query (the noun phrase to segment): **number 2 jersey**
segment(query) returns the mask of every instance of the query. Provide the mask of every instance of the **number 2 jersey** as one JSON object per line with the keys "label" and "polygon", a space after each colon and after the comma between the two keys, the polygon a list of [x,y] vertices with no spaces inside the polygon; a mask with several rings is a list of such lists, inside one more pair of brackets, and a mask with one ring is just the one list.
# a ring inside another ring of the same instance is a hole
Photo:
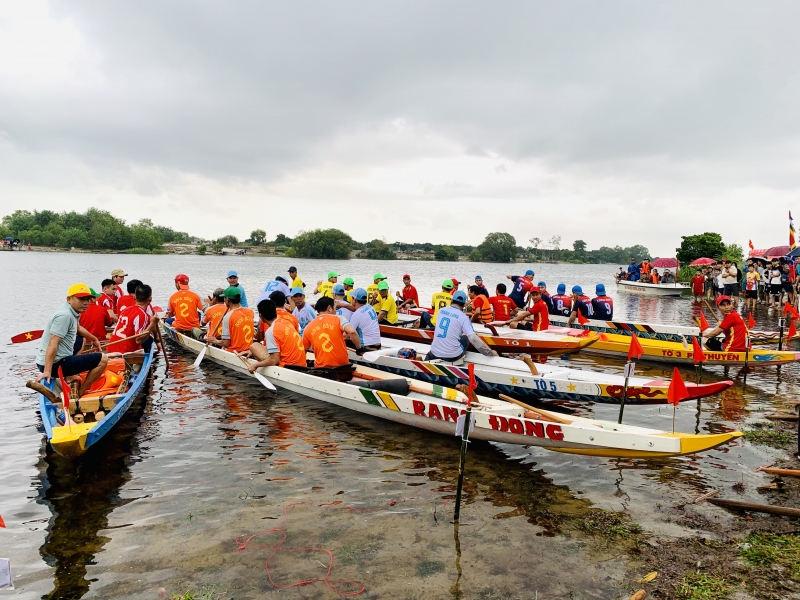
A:
{"label": "number 2 jersey", "polygon": [[201,313],[203,309],[203,304],[198,294],[190,290],[179,290],[172,294],[169,301],[169,310],[174,316],[173,328],[189,332],[192,328],[200,328],[199,310]]}
{"label": "number 2 jersey", "polygon": [[[141,333],[147,328],[150,323],[150,317],[144,309],[136,304],[123,310],[118,319],[117,323],[109,341],[112,342],[137,335]],[[141,344],[131,338],[114,346],[114,351],[124,353],[133,352],[142,348]]]}
{"label": "number 2 jersey", "polygon": [[226,348],[230,351],[243,352],[249,350],[253,342],[255,325],[254,320],[254,314],[252,309],[240,307],[227,313],[224,317],[222,323],[222,332],[221,339],[226,340],[230,340],[230,345]]}

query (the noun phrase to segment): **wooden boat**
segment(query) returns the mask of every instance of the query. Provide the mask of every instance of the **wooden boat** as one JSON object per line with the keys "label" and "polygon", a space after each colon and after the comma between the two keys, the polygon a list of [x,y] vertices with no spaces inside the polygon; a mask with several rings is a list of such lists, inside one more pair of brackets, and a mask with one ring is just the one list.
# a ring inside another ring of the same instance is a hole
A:
{"label": "wooden boat", "polygon": [[[474,324],[475,331],[488,346],[500,353],[523,353],[535,355],[555,356],[574,353],[583,350],[597,341],[597,334],[585,332],[580,330],[565,328],[556,334],[549,332],[524,332],[520,330],[503,329],[501,335],[495,335],[492,330],[480,325]],[[380,330],[383,337],[427,344],[431,344],[434,334],[434,330],[430,330],[399,326],[381,325]]]}
{"label": "wooden boat", "polygon": [[[82,418],[85,422],[62,425],[57,418],[57,414],[63,413],[63,403],[53,404],[43,395],[39,394],[39,407],[48,442],[57,453],[66,457],[77,457],[99,441],[121,418],[141,391],[152,368],[155,344],[149,354],[131,353],[109,360],[109,365],[104,374],[81,398],[70,400],[70,414],[75,418]],[[55,380],[51,381],[51,390],[55,387]],[[96,420],[96,415],[102,418]]]}
{"label": "wooden boat", "polygon": [[682,295],[684,291],[689,290],[689,285],[682,283],[658,284],[646,283],[638,281],[617,280],[617,286],[619,291],[639,294],[648,296],[663,297],[678,297]]}
{"label": "wooden boat", "polygon": [[[475,352],[467,352],[463,366],[441,361],[425,361],[424,357],[430,347],[422,344],[407,341],[402,347],[416,350],[418,359],[407,359],[396,355],[401,346],[395,340],[383,338],[381,350],[361,356],[350,350],[350,358],[352,362],[400,375],[445,386],[453,386],[468,382],[467,365],[471,363],[475,365],[475,374],[479,391],[509,394],[520,397],[577,401],[588,401],[619,404],[623,394],[624,376],[569,367],[558,364],[535,364],[539,375],[533,375],[524,361],[501,357],[488,357]],[[635,376],[630,378],[626,398],[626,404],[665,404],[670,380],[656,380],[646,377]],[[731,380],[698,385],[686,381],[686,387],[689,395],[685,400],[693,400],[718,393],[733,385]]]}
{"label": "wooden boat", "polygon": [[[578,417],[568,417],[544,410],[531,411],[501,400],[479,396],[473,411],[475,423],[471,438],[496,442],[538,446],[560,452],[609,457],[664,457],[695,453],[712,448],[741,436],[740,431],[711,434],[694,434],[674,433]],[[466,396],[457,390],[412,380],[359,365],[355,367],[352,382],[331,381],[299,370],[276,367],[259,368],[258,372],[277,387],[357,412],[443,434],[454,435],[457,418],[464,413]],[[240,373],[250,374],[239,357],[223,349],[209,346],[205,358]],[[203,343],[181,334],[162,322],[165,337],[191,353],[197,354],[204,347]]]}

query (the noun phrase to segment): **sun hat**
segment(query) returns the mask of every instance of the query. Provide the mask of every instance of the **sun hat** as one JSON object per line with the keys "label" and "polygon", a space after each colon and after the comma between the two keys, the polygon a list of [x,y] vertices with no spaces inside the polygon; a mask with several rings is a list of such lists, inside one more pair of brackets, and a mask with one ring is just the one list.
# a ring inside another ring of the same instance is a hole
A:
{"label": "sun hat", "polygon": [[577,285],[576,285],[572,287],[572,293],[583,294],[581,286]]}
{"label": "sun hat", "polygon": [[227,287],[224,292],[224,297],[229,299],[233,299],[236,297],[241,297],[241,292],[240,288],[232,286]]}
{"label": "sun hat", "polygon": [[461,282],[454,277],[450,279],[454,285],[460,285]]}
{"label": "sun hat", "polygon": [[402,279],[406,279],[406,278],[410,279],[412,277],[408,274],[404,274],[402,277]]}
{"label": "sun hat", "polygon": [[227,275],[227,277],[237,277],[238,279],[238,275],[237,271],[233,270],[230,270]]}
{"label": "sun hat", "polygon": [[465,292],[460,290],[454,293],[451,301],[460,304],[465,304],[467,300],[467,296]]}
{"label": "sun hat", "polygon": [[76,283],[69,287],[68,292],[68,297],[72,297],[85,298],[93,296],[92,290],[84,283]]}
{"label": "sun hat", "polygon": [[357,301],[362,302],[366,302],[367,298],[367,291],[362,288],[358,288],[354,293],[354,297]]}
{"label": "sun hat", "polygon": [[377,273],[373,275],[373,281],[378,280],[383,280],[387,278],[383,275],[384,274],[379,273]]}
{"label": "sun hat", "polygon": [[731,302],[731,298],[729,296],[725,295],[720,295],[716,300],[716,304],[717,306],[721,305],[722,302]]}
{"label": "sun hat", "polygon": [[291,295],[294,296],[300,295],[304,295],[304,292],[302,287],[299,286],[295,287],[291,290]]}
{"label": "sun hat", "polygon": [[287,272],[291,273],[292,272],[297,272],[297,268],[295,266],[291,266],[288,270]]}
{"label": "sun hat", "polygon": [[189,279],[188,275],[183,274],[179,274],[175,276],[175,280],[179,285],[180,289],[184,290],[188,289]]}
{"label": "sun hat", "polygon": [[546,283],[543,281],[539,281],[537,285],[539,287],[546,287]]}
{"label": "sun hat", "polygon": [[112,270],[111,275],[112,278],[117,276],[124,277],[128,275],[124,270],[120,269],[114,269],[116,270]]}
{"label": "sun hat", "polygon": [[454,286],[453,281],[449,279],[446,279],[442,284],[442,288],[447,289],[452,289]]}
{"label": "sun hat", "polygon": [[533,270],[529,269],[525,272],[525,276],[534,276],[535,274]]}
{"label": "sun hat", "polygon": [[388,284],[385,280],[381,280],[377,285],[378,290],[388,290],[389,288]]}
{"label": "sun hat", "polygon": [[101,294],[97,292],[92,288],[89,288],[92,295],[92,296],[96,298],[101,296],[103,294]]}
{"label": "sun hat", "polygon": [[475,280],[479,280],[477,279],[483,280],[482,276],[480,275],[476,275],[475,278]]}

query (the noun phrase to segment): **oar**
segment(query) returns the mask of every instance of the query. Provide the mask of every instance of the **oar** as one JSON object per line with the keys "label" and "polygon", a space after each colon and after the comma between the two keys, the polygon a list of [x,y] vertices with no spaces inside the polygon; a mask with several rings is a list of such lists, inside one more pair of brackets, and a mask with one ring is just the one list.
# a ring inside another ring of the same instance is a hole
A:
{"label": "oar", "polygon": [[[266,388],[271,390],[276,391],[275,386],[265,377],[259,373],[253,371],[252,375]],[[234,351],[234,354],[236,354],[248,369],[249,372],[249,365],[248,361],[237,352]]]}
{"label": "oar", "polygon": [[[207,342],[199,354],[194,363],[194,367],[199,367],[202,361],[211,342],[207,340]],[[216,323],[211,323],[207,331],[207,337],[213,335],[219,325],[219,321]],[[223,314],[222,319],[226,316],[229,311],[227,309],[225,314]]]}
{"label": "oar", "polygon": [[12,337],[11,344],[22,343],[39,339],[43,336],[44,330],[33,330],[27,332],[21,333]]}
{"label": "oar", "polygon": [[[163,341],[163,337],[161,333],[161,329],[160,324],[155,328],[156,335],[155,336],[158,345],[159,345],[165,360],[165,370],[169,371],[170,366],[165,347]],[[151,311],[155,316],[155,312],[151,303],[150,306]]]}
{"label": "oar", "polygon": [[717,320],[718,324],[722,321],[718,318],[716,313],[712,307],[709,303],[707,299],[704,299],[704,302],[708,308],[713,317]]}
{"label": "oar", "polygon": [[564,424],[570,424],[574,421],[555,416],[555,414],[550,412],[546,414],[540,412],[540,410],[533,407],[504,394],[499,394],[499,397],[504,400],[525,408],[535,413],[540,420],[552,421]]}
{"label": "oar", "polygon": [[144,332],[139,334],[137,334],[116,340],[112,342],[108,342],[100,345],[103,350],[104,349],[109,347],[135,338],[145,336]]}

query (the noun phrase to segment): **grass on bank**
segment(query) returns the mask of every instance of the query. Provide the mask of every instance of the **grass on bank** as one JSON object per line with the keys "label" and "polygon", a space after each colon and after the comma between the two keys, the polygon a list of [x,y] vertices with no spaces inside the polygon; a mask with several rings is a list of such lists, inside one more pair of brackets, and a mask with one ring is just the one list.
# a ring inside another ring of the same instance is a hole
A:
{"label": "grass on bank", "polygon": [[731,589],[726,580],[722,578],[699,572],[690,572],[683,579],[676,592],[676,597],[685,600],[724,600],[729,597]]}
{"label": "grass on bank", "polygon": [[743,431],[743,438],[747,441],[757,445],[763,445],[781,449],[786,449],[796,444],[796,435],[791,432],[776,430],[771,423],[767,424],[755,423],[752,430]]}
{"label": "grass on bank", "polygon": [[741,555],[747,563],[756,566],[770,568],[779,567],[786,570],[789,578],[800,583],[800,536],[787,534],[775,534],[764,531],[752,532],[746,539]]}

